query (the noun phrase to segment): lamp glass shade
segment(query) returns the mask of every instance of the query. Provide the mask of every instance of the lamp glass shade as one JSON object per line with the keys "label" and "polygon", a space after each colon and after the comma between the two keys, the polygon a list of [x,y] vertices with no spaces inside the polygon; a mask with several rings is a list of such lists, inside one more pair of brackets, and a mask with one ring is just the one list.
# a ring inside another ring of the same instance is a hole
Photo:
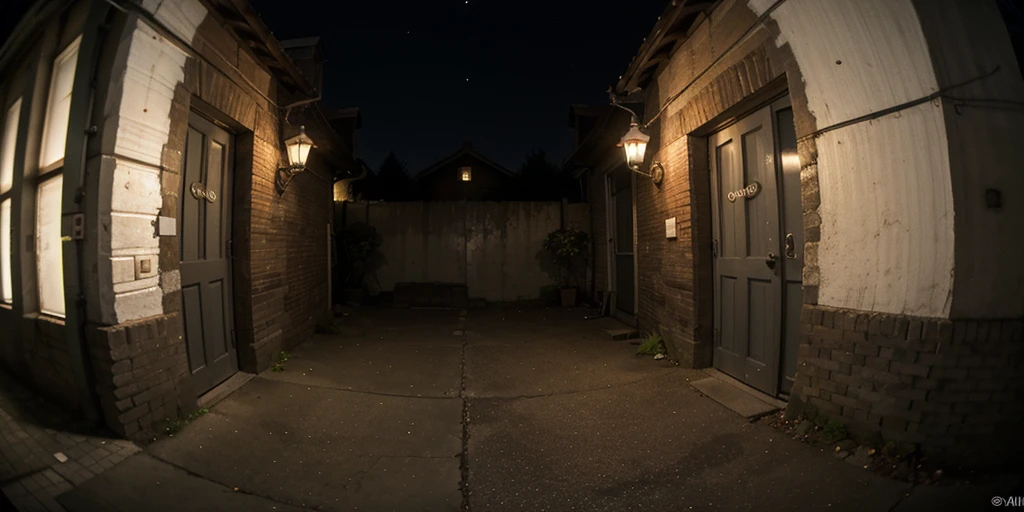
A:
{"label": "lamp glass shade", "polygon": [[632,168],[638,168],[643,163],[647,145],[651,137],[642,132],[637,124],[633,123],[627,133],[622,137],[620,142],[624,149],[626,158],[627,165]]}
{"label": "lamp glass shade", "polygon": [[293,167],[305,167],[310,151],[314,146],[313,141],[306,135],[304,127],[300,127],[300,133],[290,138],[285,141],[289,163]]}

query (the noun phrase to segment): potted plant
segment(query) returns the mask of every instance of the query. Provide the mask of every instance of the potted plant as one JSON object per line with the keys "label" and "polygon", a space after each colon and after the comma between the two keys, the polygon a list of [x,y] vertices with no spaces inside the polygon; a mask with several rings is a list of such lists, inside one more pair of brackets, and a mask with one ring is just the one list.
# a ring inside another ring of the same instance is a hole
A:
{"label": "potted plant", "polygon": [[383,240],[374,227],[364,223],[354,223],[342,228],[337,237],[338,259],[338,266],[342,281],[343,301],[352,305],[360,305],[364,289],[367,285],[369,277],[374,276],[384,261],[383,255],[379,250]]}
{"label": "potted plant", "polygon": [[[578,267],[582,268],[586,261],[586,251],[590,242],[590,236],[581,230],[574,228],[562,228],[551,232],[547,235],[543,243],[543,248],[552,258],[557,266],[559,279],[561,286],[561,299],[563,307],[571,307],[575,305],[577,288],[571,285],[574,278],[578,284],[580,279],[576,273]],[[577,267],[577,263],[582,264]]]}

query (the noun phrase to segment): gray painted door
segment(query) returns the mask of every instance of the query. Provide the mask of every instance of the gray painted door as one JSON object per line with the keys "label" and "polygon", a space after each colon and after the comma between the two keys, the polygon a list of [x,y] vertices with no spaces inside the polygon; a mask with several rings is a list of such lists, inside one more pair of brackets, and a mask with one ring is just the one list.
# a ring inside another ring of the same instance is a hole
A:
{"label": "gray painted door", "polygon": [[760,390],[773,395],[778,392],[783,282],[782,276],[779,201],[777,187],[771,108],[765,107],[709,138],[712,178],[712,196],[715,249],[715,346],[714,361],[717,368]]}
{"label": "gray painted door", "polygon": [[613,311],[617,317],[630,323],[635,322],[635,302],[636,298],[635,287],[634,227],[632,189],[632,173],[628,169],[622,168],[611,173],[607,179],[610,193],[610,209],[613,275],[614,282]]}
{"label": "gray painted door", "polygon": [[231,197],[232,141],[229,133],[193,112],[190,116],[186,145],[185,170],[179,195],[181,232],[180,236],[182,313],[190,366],[196,393],[202,394],[234,374],[239,369],[233,337],[233,311],[229,243],[231,232]]}

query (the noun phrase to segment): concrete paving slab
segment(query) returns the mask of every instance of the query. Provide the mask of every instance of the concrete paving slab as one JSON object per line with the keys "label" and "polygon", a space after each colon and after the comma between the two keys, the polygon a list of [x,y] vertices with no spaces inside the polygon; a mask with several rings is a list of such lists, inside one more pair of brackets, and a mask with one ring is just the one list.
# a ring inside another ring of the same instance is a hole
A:
{"label": "concrete paving slab", "polygon": [[980,482],[973,485],[940,485],[918,486],[894,508],[892,512],[934,511],[938,510],[961,511],[989,510],[1000,507],[1024,507],[1024,475],[1003,475],[986,482]]}
{"label": "concrete paving slab", "polygon": [[461,343],[461,338],[454,340],[450,337],[459,321],[459,310],[424,310],[361,308],[352,311],[349,315],[336,319],[336,324],[344,337],[364,337],[377,340],[404,343],[416,343],[426,340],[433,342],[444,342],[449,340]]}
{"label": "concrete paving slab", "polygon": [[738,389],[734,386],[717,378],[706,378],[689,383],[695,388],[708,397],[744,417],[749,418],[759,417],[779,409],[775,406],[759,399],[744,391]]}
{"label": "concrete paving slab", "polygon": [[[461,399],[395,397],[335,390],[271,380],[259,376],[174,437],[154,443],[147,449],[151,455],[218,483],[294,505],[331,510],[349,510],[358,503],[363,511],[398,508],[399,496],[417,496],[410,510],[448,510],[460,503]],[[387,480],[395,487],[394,493],[380,492]]]}
{"label": "concrete paving slab", "polygon": [[639,385],[628,385],[602,390],[527,399],[478,398],[470,400],[469,475],[470,504],[473,510],[504,511],[522,510],[541,511],[583,510],[592,511],[661,510],[887,510],[904,495],[909,486],[859,470],[816,449],[795,442],[769,428],[747,422],[688,388],[684,371],[655,377]]}
{"label": "concrete paving slab", "polygon": [[424,341],[402,346],[366,338],[349,338],[342,336],[318,336],[290,352],[291,358],[284,364],[285,370],[281,372],[264,372],[261,377],[271,380],[346,390],[354,390],[393,395],[433,397],[457,397],[461,385],[462,339],[452,337],[443,343]]}
{"label": "concrete paving slab", "polygon": [[610,341],[598,324],[584,319],[580,313],[573,310],[545,309],[490,309],[471,312],[467,321],[466,380],[466,397],[510,397],[539,396],[603,388],[642,381],[652,376],[680,370],[672,362],[666,361],[657,362],[648,357],[635,357],[636,348],[623,341]]}
{"label": "concrete paving slab", "polygon": [[288,505],[257,496],[235,491],[231,488],[208,481],[146,455],[138,454],[78,487],[57,497],[57,501],[69,512],[133,512],[145,510],[151,512],[178,512],[182,511],[211,512],[251,511],[298,512],[308,509]]}

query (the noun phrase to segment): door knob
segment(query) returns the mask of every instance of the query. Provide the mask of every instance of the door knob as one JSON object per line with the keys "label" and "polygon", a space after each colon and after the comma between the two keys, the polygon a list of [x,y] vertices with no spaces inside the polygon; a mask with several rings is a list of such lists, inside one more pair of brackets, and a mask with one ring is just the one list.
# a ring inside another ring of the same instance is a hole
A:
{"label": "door knob", "polygon": [[788,259],[795,259],[795,239],[793,233],[787,233],[785,237],[785,254]]}
{"label": "door knob", "polygon": [[767,256],[766,263],[767,267],[772,270],[775,269],[778,258],[773,252],[769,252]]}

